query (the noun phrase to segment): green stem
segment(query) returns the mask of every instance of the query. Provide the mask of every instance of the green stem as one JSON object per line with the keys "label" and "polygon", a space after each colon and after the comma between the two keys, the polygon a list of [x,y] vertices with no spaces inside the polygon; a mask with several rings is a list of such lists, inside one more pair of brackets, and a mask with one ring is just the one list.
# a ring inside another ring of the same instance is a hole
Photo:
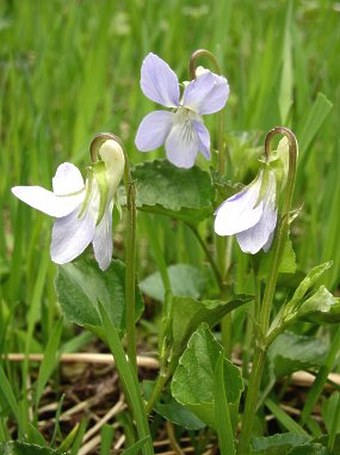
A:
{"label": "green stem", "polygon": [[249,376],[249,362],[251,354],[253,347],[253,339],[256,338],[256,327],[254,327],[254,322],[256,317],[259,313],[260,302],[261,298],[260,287],[256,275],[255,271],[255,267],[253,267],[254,291],[254,300],[249,303],[248,314],[246,319],[245,338],[242,360],[243,360],[242,368],[243,378],[247,379]]}
{"label": "green stem", "polygon": [[261,311],[260,322],[260,326],[262,330],[262,334],[265,335],[268,329],[273,298],[274,296],[279,269],[285,244],[287,239],[289,228],[289,219],[292,203],[294,191],[296,176],[297,142],[295,136],[289,128],[281,127],[275,127],[267,135],[265,141],[265,152],[267,160],[270,154],[270,146],[272,138],[277,134],[281,134],[287,137],[289,144],[289,167],[281,217],[275,238],[273,248],[274,252],[271,267],[271,271],[267,285],[265,289]]}
{"label": "green stem", "polygon": [[135,186],[131,178],[129,170],[126,165],[127,170],[124,177],[127,196],[127,209],[128,213],[127,220],[126,247],[126,258],[125,293],[126,311],[125,315],[126,319],[127,345],[127,351],[129,359],[136,372],[137,370],[136,352],[135,309],[135,295],[136,279],[135,275],[136,265],[136,215],[135,192]]}
{"label": "green stem", "polygon": [[[225,238],[218,237],[216,240],[216,248],[217,262],[219,270],[217,274],[214,267],[213,270],[218,281],[222,299],[226,297],[227,292],[227,286],[225,283],[225,278],[228,272],[230,263],[228,258],[229,256],[229,251],[231,247],[231,243],[227,242]],[[218,160],[217,169],[218,173],[222,178],[226,172],[226,150],[224,142],[224,109],[222,109],[218,112],[217,127],[217,134],[218,140],[217,144],[218,150]],[[221,75],[222,73],[215,55],[206,49],[197,49],[191,56],[189,63],[189,73],[192,80],[196,77],[197,60],[202,57],[210,60],[216,74]],[[232,338],[231,333],[232,323],[231,314],[228,314],[223,318],[221,327],[222,339],[222,344],[226,351],[227,356],[231,356],[232,344]],[[228,160],[230,165],[230,157]],[[208,256],[207,256],[211,264],[212,264]]]}
{"label": "green stem", "polygon": [[146,405],[146,414],[150,414],[156,403],[157,403],[162,392],[163,388],[166,384],[169,378],[169,373],[168,373],[161,369],[156,381],[155,385],[148,401]]}
{"label": "green stem", "polygon": [[93,161],[96,161],[98,152],[102,144],[107,140],[114,140],[120,145],[123,151],[125,160],[124,173],[124,182],[126,195],[127,217],[126,239],[125,246],[126,256],[125,260],[126,264],[125,281],[125,315],[126,321],[127,349],[128,357],[135,371],[137,371],[137,365],[135,323],[135,297],[136,275],[136,215],[135,192],[135,186],[131,176],[128,155],[122,143],[118,137],[111,133],[99,133],[93,139],[90,146],[90,153]]}
{"label": "green stem", "polygon": [[282,212],[273,244],[273,257],[261,307],[256,315],[256,321],[258,329],[258,341],[255,350],[253,362],[253,366],[250,376],[245,405],[245,409],[242,421],[242,426],[239,440],[238,455],[244,455],[249,453],[249,445],[254,423],[256,411],[256,406],[259,393],[265,360],[265,355],[267,347],[265,340],[269,326],[271,310],[281,261],[285,243],[288,235],[289,223],[289,213],[291,208],[295,182],[296,172],[297,142],[294,134],[288,129],[284,127],[276,127],[267,134],[265,142],[265,153],[267,160],[269,160],[271,139],[277,134],[281,134],[287,137],[289,145],[289,167]]}
{"label": "green stem", "polygon": [[193,225],[189,223],[186,223],[187,225],[192,231],[203,250],[210,265],[214,274],[217,283],[219,287],[220,291],[222,291],[223,287],[223,281],[222,276],[212,255],[206,243],[202,238],[196,226]]}
{"label": "green stem", "polygon": [[248,391],[246,399],[244,414],[242,422],[242,426],[237,453],[240,455],[249,455],[249,448],[248,450],[250,439],[252,434],[254,417],[260,386],[263,370],[265,359],[265,353],[264,349],[256,348],[253,360],[253,365],[248,385]]}

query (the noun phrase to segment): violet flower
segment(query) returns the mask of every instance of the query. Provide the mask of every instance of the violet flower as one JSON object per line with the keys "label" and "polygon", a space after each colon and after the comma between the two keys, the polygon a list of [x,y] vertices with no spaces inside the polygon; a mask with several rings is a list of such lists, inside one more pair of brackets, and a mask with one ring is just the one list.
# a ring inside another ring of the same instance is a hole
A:
{"label": "violet flower", "polygon": [[210,135],[202,119],[202,115],[215,113],[223,108],[229,96],[229,86],[227,81],[223,76],[219,76],[209,71],[199,71],[196,78],[185,85],[182,97],[180,93],[180,85],[176,75],[166,62],[153,53],[149,53],[142,64],[141,75],[141,87],[144,95],[153,101],[173,110],[171,111],[156,111],[149,114],[143,119],[138,129],[135,141],[137,148],[143,152],[153,150],[164,144],[168,160],[177,167],[188,168],[192,167],[199,151],[206,159],[210,159]]}
{"label": "violet flower", "polygon": [[236,237],[242,251],[246,253],[256,254],[262,248],[266,253],[271,245],[277,221],[276,194],[276,178],[274,172],[268,168],[260,171],[259,175],[246,187],[236,194],[224,201],[215,211],[216,216],[214,226],[215,231],[218,235],[227,236],[236,234]]}
{"label": "violet flower", "polygon": [[52,261],[58,264],[64,264],[70,262],[81,254],[89,244],[93,244],[94,254],[100,268],[105,271],[109,266],[112,256],[112,213],[116,191],[123,174],[125,161],[122,147],[114,140],[110,139],[103,143],[98,152],[102,160],[92,165],[85,183],[79,169],[71,163],[65,162],[58,167],[55,175],[52,180],[53,192],[39,186],[16,186],[12,188],[12,193],[22,201],[46,214],[56,218],[52,232],[52,239],[50,252]]}

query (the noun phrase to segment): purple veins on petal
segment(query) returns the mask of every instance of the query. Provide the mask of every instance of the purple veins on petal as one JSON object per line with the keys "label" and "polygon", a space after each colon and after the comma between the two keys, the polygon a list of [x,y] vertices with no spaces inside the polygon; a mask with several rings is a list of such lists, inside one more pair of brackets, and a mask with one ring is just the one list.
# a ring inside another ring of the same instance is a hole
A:
{"label": "purple veins on petal", "polygon": [[166,140],[165,145],[168,160],[176,166],[184,168],[191,168],[194,164],[198,151],[198,139],[197,134],[192,125],[181,123],[175,123],[170,132]]}
{"label": "purple veins on petal", "polygon": [[180,92],[178,79],[176,75],[166,62],[153,53],[149,53],[143,62],[141,72],[141,87],[144,94],[146,96],[150,99],[166,107],[173,108],[179,105]]}
{"label": "purple veins on petal", "polygon": [[157,111],[146,116],[142,121],[136,134],[135,143],[138,149],[143,152],[156,149],[164,143],[168,160],[178,167],[189,168],[193,166],[198,153],[202,154],[206,159],[210,159],[210,135],[201,118],[201,114],[208,114],[216,112],[224,107],[229,94],[229,87],[226,79],[208,71],[199,74],[196,79],[188,83],[184,90],[182,99],[180,102],[180,90],[177,77],[168,64],[151,52],[144,60],[141,71],[141,87],[144,94],[152,100],[166,107],[174,108],[175,112],[166,112]]}

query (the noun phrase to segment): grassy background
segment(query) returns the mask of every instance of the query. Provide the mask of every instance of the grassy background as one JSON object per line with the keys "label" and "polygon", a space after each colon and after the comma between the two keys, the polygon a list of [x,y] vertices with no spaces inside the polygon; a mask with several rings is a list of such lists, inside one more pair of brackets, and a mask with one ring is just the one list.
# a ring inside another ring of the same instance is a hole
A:
{"label": "grassy background", "polygon": [[[0,0],[0,123],[1,127],[0,182],[1,221],[0,226],[0,352],[40,350],[45,345],[58,312],[53,283],[55,268],[49,258],[50,220],[15,200],[9,189],[16,184],[37,184],[49,187],[57,165],[66,159],[83,166],[88,162],[88,143],[97,131],[111,131],[121,136],[134,163],[161,155],[163,151],[142,155],[134,149],[134,135],[142,117],[154,107],[142,94],[139,85],[140,66],[145,55],[150,51],[157,53],[175,69],[181,80],[187,79],[187,62],[192,51],[203,47],[215,52],[232,89],[226,115],[225,129],[231,155],[237,160],[244,149],[262,145],[264,132],[279,123],[291,127],[296,133],[301,146],[295,207],[302,207],[302,213],[292,229],[299,268],[305,271],[318,263],[331,259],[335,264],[325,279],[330,289],[337,289],[340,267],[340,250],[338,246],[340,226],[340,151],[338,134],[340,86],[339,81],[340,29],[340,9],[338,3],[330,1],[231,0],[193,1],[125,0],[78,0]],[[201,259],[195,242],[183,228],[176,235],[177,249],[167,249],[168,262],[196,262]],[[164,245],[173,244],[168,223],[157,219]],[[8,366],[7,373],[10,379],[16,373]],[[5,430],[0,428],[0,438],[6,438]],[[141,216],[141,225],[147,235],[147,228]],[[25,376],[28,366],[24,364],[21,373]]]}

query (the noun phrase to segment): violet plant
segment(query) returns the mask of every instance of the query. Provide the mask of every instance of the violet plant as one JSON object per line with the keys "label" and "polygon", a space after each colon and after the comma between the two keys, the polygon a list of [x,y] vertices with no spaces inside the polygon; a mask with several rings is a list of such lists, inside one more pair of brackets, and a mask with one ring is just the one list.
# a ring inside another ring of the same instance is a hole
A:
{"label": "violet plant", "polygon": [[[266,136],[263,157],[259,160],[257,176],[247,185],[230,196],[230,186],[225,178],[227,157],[223,113],[229,94],[228,80],[221,75],[215,57],[209,51],[199,50],[192,55],[189,64],[190,81],[184,84],[182,94],[177,76],[161,58],[150,52],[144,60],[141,71],[141,89],[146,97],[172,110],[151,112],[142,120],[135,139],[136,147],[142,152],[152,150],[164,145],[167,159],[147,162],[130,169],[129,156],[120,140],[110,133],[101,133],[94,138],[90,147],[92,161],[85,183],[78,169],[70,163],[60,165],[53,180],[53,192],[34,186],[18,186],[11,189],[14,195],[34,208],[56,218],[52,233],[51,258],[59,267],[56,285],[60,303],[66,318],[92,331],[104,340],[112,352],[137,433],[137,440],[127,453],[141,452],[145,455],[154,453],[148,421],[149,414],[154,411],[185,428],[198,429],[208,426],[217,434],[220,453],[226,455],[251,453],[251,441],[268,351],[273,342],[285,329],[299,320],[312,317],[317,321],[326,314],[331,322],[338,322],[340,302],[324,288],[316,290],[312,287],[330,264],[313,269],[276,315],[272,315],[278,277],[284,262],[291,253],[289,237],[297,162],[298,141],[292,131],[285,127],[275,127]],[[149,240],[159,265],[163,292],[162,324],[159,336],[159,372],[155,382],[143,384],[144,395],[142,400],[138,381],[135,324],[141,313],[140,295],[136,285],[136,208],[148,212],[166,215],[189,226],[204,251],[217,285],[218,294],[201,299],[177,293],[156,235]],[[213,330],[228,315],[241,306],[247,306],[250,335],[256,339],[251,370],[243,369],[244,377],[231,360],[230,352],[222,346]],[[217,241],[213,247],[199,234],[198,223],[209,219],[217,236],[235,236],[241,251],[253,258],[254,293],[238,295],[228,274],[231,270],[219,259],[225,257],[226,243]],[[112,211],[115,205],[123,208],[125,223],[125,264],[112,258]],[[219,112],[217,135],[207,129],[201,116]],[[208,160],[213,155],[211,174],[193,165],[199,152]],[[93,246],[95,261],[82,257],[74,262],[91,242]],[[210,61],[216,73],[198,67],[197,60],[204,57]],[[271,149],[273,140],[278,135],[284,136],[276,152]],[[172,401],[169,408],[159,406],[163,396]],[[118,190],[118,185],[123,177],[125,191],[123,197]],[[127,335],[127,358],[124,350],[123,333]],[[245,402],[244,412],[240,405],[242,394]]]}

